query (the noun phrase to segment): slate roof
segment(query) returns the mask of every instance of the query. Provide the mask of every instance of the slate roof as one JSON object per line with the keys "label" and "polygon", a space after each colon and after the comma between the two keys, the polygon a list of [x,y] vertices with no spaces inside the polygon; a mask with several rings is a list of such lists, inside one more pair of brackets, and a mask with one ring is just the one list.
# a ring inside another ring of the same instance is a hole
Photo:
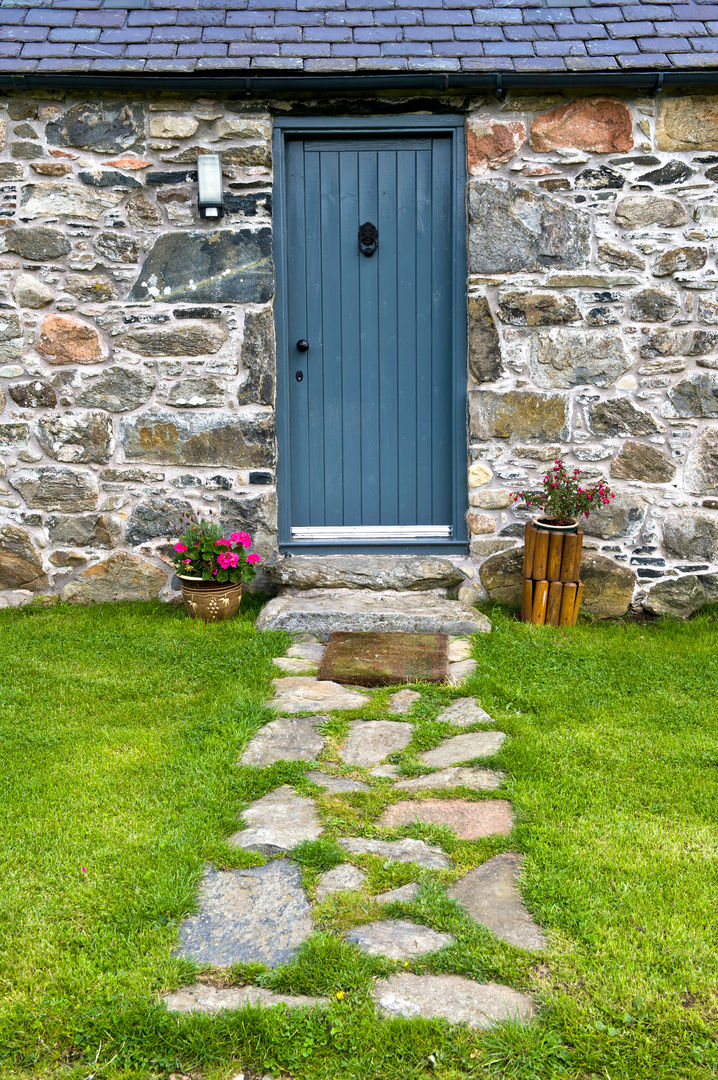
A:
{"label": "slate roof", "polygon": [[0,73],[97,74],[281,73],[426,72],[514,72],[518,73],[680,71],[718,70],[718,3],[690,2],[607,3],[594,0],[498,0],[479,5],[467,0],[269,0],[0,0]]}

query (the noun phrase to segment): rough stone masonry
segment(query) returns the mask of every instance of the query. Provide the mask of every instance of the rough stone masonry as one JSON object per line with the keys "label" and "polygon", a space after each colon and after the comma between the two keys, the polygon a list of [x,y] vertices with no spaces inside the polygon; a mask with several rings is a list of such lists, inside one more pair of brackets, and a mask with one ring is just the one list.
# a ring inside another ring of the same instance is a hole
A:
{"label": "rough stone masonry", "polygon": [[[224,525],[247,528],[266,559],[276,550],[275,344],[273,306],[271,117],[298,104],[244,98],[80,97],[51,91],[5,98],[0,118],[0,604],[15,604],[48,592],[79,601],[173,595],[166,537],[184,508],[213,512]],[[510,94],[505,100],[436,96],[434,107],[465,112],[468,156],[468,461],[470,552],[456,560],[466,577],[462,597],[511,596],[524,515],[515,511],[509,492],[536,484],[557,455],[593,474],[607,471],[618,498],[586,522],[586,548],[608,584],[606,615],[636,607],[687,614],[718,596],[718,278],[715,260],[718,214],[718,97],[666,96],[647,98]],[[225,175],[226,215],[218,224],[198,220],[195,203],[197,153],[221,150]],[[300,108],[320,113],[425,110],[428,102],[402,100],[304,101]]]}

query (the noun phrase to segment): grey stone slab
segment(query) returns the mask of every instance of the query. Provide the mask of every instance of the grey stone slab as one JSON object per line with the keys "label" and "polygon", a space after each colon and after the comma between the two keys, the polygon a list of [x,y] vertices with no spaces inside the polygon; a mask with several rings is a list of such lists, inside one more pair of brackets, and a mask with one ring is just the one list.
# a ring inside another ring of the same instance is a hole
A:
{"label": "grey stone slab", "polygon": [[475,790],[493,790],[499,787],[506,775],[499,771],[468,767],[448,767],[433,773],[399,781],[395,785],[399,790],[412,791],[439,790],[460,787],[469,788]]}
{"label": "grey stone slab", "polygon": [[371,775],[380,779],[392,779],[399,776],[399,768],[395,765],[390,763],[381,765],[371,770]]}
{"label": "grey stone slab", "polygon": [[504,733],[496,731],[479,731],[455,736],[445,741],[438,746],[419,755],[421,761],[431,767],[440,768],[452,765],[475,758],[490,756],[496,753],[500,748],[506,737]]}
{"label": "grey stone slab", "polygon": [[275,657],[273,663],[288,675],[303,675],[316,673],[317,666],[317,662],[296,657]]}
{"label": "grey stone slab", "polygon": [[296,864],[281,859],[260,867],[227,871],[206,870],[200,891],[200,908],[199,913],[184,920],[179,931],[178,951],[181,956],[218,967],[226,967],[237,963],[260,962],[272,967],[289,962],[298,948],[313,932],[309,903],[301,886],[301,873]]}
{"label": "grey stone slab", "polygon": [[358,791],[362,792],[371,790],[369,785],[362,781],[355,780],[349,777],[339,776],[335,776],[316,770],[312,770],[305,773],[305,779],[328,790],[332,794]]}
{"label": "grey stone slab", "polygon": [[389,890],[374,897],[376,903],[382,905],[398,902],[407,903],[411,902],[418,896],[420,889],[419,883],[412,882],[405,885]]}
{"label": "grey stone slab", "polygon": [[502,799],[487,799],[479,801],[434,798],[418,800],[408,800],[392,804],[387,807],[377,823],[380,827],[395,828],[418,822],[444,826],[452,830],[460,839],[473,840],[497,834],[509,835],[513,827],[513,815],[510,802]]}
{"label": "grey stone slab", "polygon": [[287,651],[287,656],[291,658],[299,658],[319,664],[323,656],[325,648],[320,642],[313,640],[295,642]]}
{"label": "grey stone slab", "polygon": [[405,748],[412,739],[412,727],[406,722],[381,720],[377,721],[354,721],[343,748],[339,751],[341,759],[347,764],[370,768],[380,763],[388,756]]}
{"label": "grey stone slab", "polygon": [[486,926],[500,939],[526,950],[535,951],[544,949],[547,943],[543,931],[530,915],[521,898],[518,888],[523,858],[517,853],[504,853],[493,857],[457,881],[448,891],[448,895],[459,902],[473,920]]}
{"label": "grey stone slab", "polygon": [[267,228],[234,230],[225,228],[217,231],[166,231],[157,238],[144,263],[130,294],[132,300],[146,300],[160,295],[165,302],[188,301],[199,303],[212,302],[266,303],[273,295],[273,283],[271,230]]}
{"label": "grey stone slab", "polygon": [[449,642],[448,657],[450,662],[456,662],[470,658],[471,654],[471,642],[466,638],[456,638]]}
{"label": "grey stone slab", "polygon": [[310,632],[326,642],[334,631],[358,632],[412,632],[445,633],[454,636],[490,631],[491,625],[486,616],[456,601],[447,600],[428,592],[413,592],[340,589],[311,589],[307,590],[289,590],[268,602],[258,616],[256,624],[258,630],[279,629],[291,632]]}
{"label": "grey stone slab", "polygon": [[270,563],[266,569],[271,579],[279,585],[302,589],[350,588],[376,590],[429,590],[450,587],[461,583],[465,575],[448,559],[433,555],[412,556],[376,555],[353,554],[320,556],[300,555]]}
{"label": "grey stone slab", "polygon": [[352,854],[372,854],[383,858],[388,862],[411,862],[427,868],[441,869],[451,866],[450,861],[438,846],[428,845],[424,841],[408,838],[395,841],[389,841],[355,837],[346,837],[338,840],[338,844]]}
{"label": "grey stone slab", "polygon": [[447,722],[460,727],[467,727],[477,723],[494,723],[493,718],[471,698],[459,698],[439,713],[437,719],[443,722]]}
{"label": "grey stone slab", "polygon": [[422,697],[419,692],[408,689],[404,689],[397,692],[389,698],[388,707],[388,711],[395,714],[404,714],[409,713],[414,703]]}
{"label": "grey stone slab", "polygon": [[454,943],[454,938],[449,934],[437,932],[427,927],[405,920],[383,920],[351,929],[346,935],[346,940],[355,944],[368,956],[384,956],[396,960],[410,959],[430,952],[434,952]]}
{"label": "grey stone slab", "polygon": [[229,844],[247,849],[257,850],[266,855],[289,851],[301,842],[315,840],[321,835],[322,828],[313,800],[297,795],[290,785],[282,785],[253,803],[244,810],[242,815],[247,826],[227,839]]}
{"label": "grey stone slab", "polygon": [[391,1017],[442,1019],[452,1023],[464,1023],[473,1028],[487,1028],[496,1023],[517,1018],[526,1023],[535,1017],[536,1009],[531,998],[507,986],[493,982],[481,984],[461,976],[449,975],[420,975],[404,972],[376,982],[372,993],[379,1013]]}
{"label": "grey stone slab", "polygon": [[266,704],[281,714],[303,712],[320,712],[324,710],[340,710],[361,708],[369,702],[367,695],[344,687],[331,681],[319,682],[316,678],[299,676],[276,679],[272,682],[275,692],[273,699]]}
{"label": "grey stone slab", "polygon": [[230,1011],[258,1005],[265,1007],[284,1005],[291,1008],[303,1008],[326,1007],[328,1003],[327,998],[303,995],[288,995],[278,994],[266,989],[252,986],[230,987],[219,987],[198,983],[191,986],[183,987],[161,997],[169,1011],[183,1013],[202,1013],[211,1014],[223,1011]]}
{"label": "grey stone slab", "polygon": [[340,891],[355,891],[362,888],[366,879],[366,873],[349,863],[343,863],[322,874],[318,882],[316,895],[318,902],[330,895]]}
{"label": "grey stone slab", "polygon": [[470,676],[477,669],[478,665],[477,661],[473,659],[465,659],[460,661],[450,663],[448,681],[449,685],[454,686],[458,686]]}
{"label": "grey stone slab", "polygon": [[250,741],[240,759],[241,764],[263,767],[281,760],[314,761],[324,748],[325,740],[319,733],[318,728],[330,718],[327,714],[302,718],[281,717],[267,723]]}

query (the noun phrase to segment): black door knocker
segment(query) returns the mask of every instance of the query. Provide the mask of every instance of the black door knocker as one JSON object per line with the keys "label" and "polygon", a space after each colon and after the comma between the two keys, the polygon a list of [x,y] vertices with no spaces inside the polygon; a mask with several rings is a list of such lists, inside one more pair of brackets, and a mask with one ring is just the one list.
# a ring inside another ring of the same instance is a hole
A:
{"label": "black door knocker", "polygon": [[376,226],[370,222],[366,222],[359,226],[358,237],[359,250],[364,255],[368,257],[372,256],[376,251],[378,246],[378,231]]}

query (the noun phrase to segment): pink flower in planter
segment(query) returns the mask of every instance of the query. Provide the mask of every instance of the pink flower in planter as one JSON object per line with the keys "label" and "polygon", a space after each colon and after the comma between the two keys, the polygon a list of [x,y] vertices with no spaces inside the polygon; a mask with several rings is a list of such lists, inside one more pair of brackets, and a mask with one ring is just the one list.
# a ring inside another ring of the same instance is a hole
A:
{"label": "pink flower in planter", "polygon": [[249,534],[245,532],[233,532],[230,536],[231,542],[240,544],[245,548],[251,546],[251,538]]}
{"label": "pink flower in planter", "polygon": [[227,546],[227,547],[231,546],[231,541],[224,538],[221,538],[215,541],[215,546]]}
{"label": "pink flower in planter", "polygon": [[187,551],[187,546],[180,542],[177,542],[174,546],[174,550],[181,554]]}
{"label": "pink flower in planter", "polygon": [[261,558],[259,554],[255,553],[250,553],[246,558],[246,562],[251,565],[252,564],[258,564],[261,562]]}

